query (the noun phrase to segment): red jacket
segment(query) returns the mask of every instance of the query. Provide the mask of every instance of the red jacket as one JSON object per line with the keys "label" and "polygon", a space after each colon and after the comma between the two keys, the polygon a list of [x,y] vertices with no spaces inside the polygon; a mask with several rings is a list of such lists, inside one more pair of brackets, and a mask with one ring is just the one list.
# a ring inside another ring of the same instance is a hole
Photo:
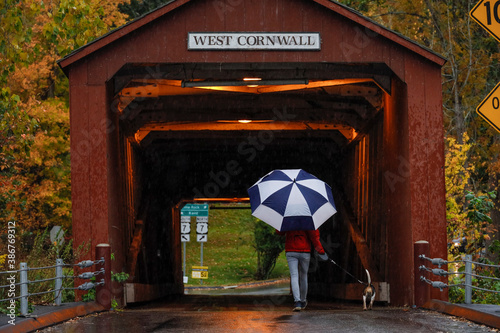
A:
{"label": "red jacket", "polygon": [[320,254],[324,254],[325,252],[320,242],[319,237],[319,230],[309,230],[305,231],[301,230],[299,231],[289,231],[283,232],[277,231],[278,234],[282,235],[286,235],[285,248],[286,252],[311,252],[311,244],[313,245],[316,251]]}

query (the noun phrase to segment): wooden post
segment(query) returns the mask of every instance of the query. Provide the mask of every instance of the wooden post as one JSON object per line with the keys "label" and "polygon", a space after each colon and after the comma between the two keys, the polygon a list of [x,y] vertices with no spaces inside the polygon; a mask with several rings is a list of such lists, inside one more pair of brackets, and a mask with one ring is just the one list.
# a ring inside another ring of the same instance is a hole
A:
{"label": "wooden post", "polygon": [[96,282],[101,282],[101,279],[104,280],[104,285],[98,285],[96,288],[96,302],[104,307],[104,308],[109,310],[111,307],[112,290],[111,281],[111,248],[109,244],[98,244],[96,247],[96,260],[100,260],[104,257],[104,263],[98,264],[96,266],[97,271],[104,267],[105,272],[104,277],[102,274],[96,276]]}
{"label": "wooden post", "polygon": [[420,266],[425,265],[425,261],[418,256],[422,255],[429,256],[429,249],[430,247],[427,241],[422,240],[415,242],[414,247],[414,304],[416,307],[420,307],[430,300],[430,285],[423,281],[421,281],[420,276],[428,278],[427,271],[418,269]]}

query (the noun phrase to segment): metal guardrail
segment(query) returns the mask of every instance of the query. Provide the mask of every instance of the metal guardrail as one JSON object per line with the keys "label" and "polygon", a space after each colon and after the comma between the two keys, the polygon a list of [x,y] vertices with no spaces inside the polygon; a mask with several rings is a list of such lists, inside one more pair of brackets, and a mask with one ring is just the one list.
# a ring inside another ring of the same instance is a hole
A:
{"label": "metal guardrail", "polygon": [[[482,290],[487,292],[500,293],[500,291],[493,290],[482,288],[472,285],[472,277],[495,280],[500,281],[500,278],[475,274],[473,272],[473,265],[500,268],[500,265],[491,265],[472,261],[472,255],[466,255],[464,260],[453,261],[449,261],[439,258],[429,258],[422,254],[418,258],[429,261],[434,265],[438,265],[438,268],[429,268],[424,265],[418,267],[420,271],[424,270],[438,276],[459,275],[465,275],[464,283],[452,284],[447,284],[441,281],[433,281],[428,279],[423,276],[420,276],[420,280],[430,285],[435,288],[439,288],[441,291],[445,288],[458,287],[464,287],[465,291],[465,304],[472,304],[472,289]],[[465,267],[465,272],[449,272],[440,268],[443,265],[451,264],[454,263],[464,263]]]}
{"label": "metal guardrail", "polygon": [[[23,316],[28,316],[28,297],[33,296],[50,293],[54,293],[55,305],[61,305],[62,301],[62,292],[65,290],[89,290],[106,283],[104,279],[99,282],[86,282],[76,287],[63,287],[63,280],[76,278],[83,279],[90,279],[95,276],[102,274],[104,277],[105,271],[104,267],[94,272],[85,272],[76,276],[63,276],[63,267],[68,267],[77,266],[81,268],[87,268],[98,264],[102,265],[106,262],[103,256],[101,259],[93,261],[89,260],[85,260],[75,264],[64,264],[63,259],[56,259],[56,265],[43,267],[28,267],[28,263],[20,262],[20,270],[0,272],[0,274],[11,274],[7,279],[9,284],[0,286],[0,289],[8,288],[8,294],[9,298],[4,299],[0,299],[0,302],[13,302],[18,299],[20,300],[20,314]],[[36,270],[55,269],[55,277],[51,278],[29,281],[27,272]],[[29,293],[29,285],[36,283],[47,282],[48,281],[54,281],[54,289],[35,293]],[[15,296],[15,289],[19,285],[20,292],[20,296]],[[17,274],[19,274],[19,282],[15,283]]]}

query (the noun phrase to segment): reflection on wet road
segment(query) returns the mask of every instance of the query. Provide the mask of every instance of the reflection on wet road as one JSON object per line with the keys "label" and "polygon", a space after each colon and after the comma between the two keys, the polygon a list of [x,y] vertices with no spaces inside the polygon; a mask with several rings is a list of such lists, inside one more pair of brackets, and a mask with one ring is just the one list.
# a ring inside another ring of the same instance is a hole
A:
{"label": "reflection on wet road", "polygon": [[239,296],[229,295],[224,296],[186,295],[174,300],[165,300],[134,307],[121,311],[115,311],[98,314],[76,319],[41,331],[53,333],[85,333],[104,332],[108,333],[135,332],[205,332],[271,332],[275,333],[310,332],[396,332],[454,332],[458,333],[493,332],[489,328],[435,312],[417,309],[397,308],[378,306],[372,311],[362,311],[361,303],[341,304],[311,301],[306,310],[299,312],[292,312],[290,295],[279,295],[256,296],[250,295]]}

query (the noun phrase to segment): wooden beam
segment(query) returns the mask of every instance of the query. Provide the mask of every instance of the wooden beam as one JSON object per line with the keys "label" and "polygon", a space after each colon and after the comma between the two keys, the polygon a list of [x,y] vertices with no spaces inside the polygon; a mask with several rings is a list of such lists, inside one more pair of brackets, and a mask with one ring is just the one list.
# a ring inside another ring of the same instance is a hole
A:
{"label": "wooden beam", "polygon": [[369,271],[373,281],[380,281],[381,279],[378,270],[374,264],[372,258],[371,252],[363,236],[359,227],[352,219],[348,219],[348,223],[350,234],[355,245],[357,250],[358,255],[363,265],[363,267]]}
{"label": "wooden beam", "polygon": [[216,80],[239,79],[246,77],[260,77],[268,79],[298,79],[321,80],[326,78],[333,79],[372,78],[377,81],[384,81],[380,78],[384,76],[390,79],[393,74],[392,70],[384,63],[368,63],[364,64],[336,63],[221,63],[215,63],[149,64],[129,64],[125,66],[113,77],[121,81],[126,80],[145,83],[162,83],[165,77],[169,80],[183,80],[195,78]]}
{"label": "wooden beam", "polygon": [[135,134],[135,139],[139,142],[143,140],[150,132],[155,131],[305,131],[325,131],[339,130],[345,136],[348,141],[352,140],[356,137],[357,133],[354,128],[345,125],[322,122],[291,122],[269,121],[245,123],[240,123],[237,121],[229,121],[227,122],[180,122],[158,123],[152,123],[143,125]]}
{"label": "wooden beam", "polygon": [[137,261],[139,253],[142,247],[142,243],[144,224],[143,220],[137,220],[135,226],[133,239],[129,248],[127,258],[127,271],[130,275],[131,281],[135,277],[136,271]]}
{"label": "wooden beam", "polygon": [[340,211],[341,215],[346,222],[348,227],[351,238],[354,243],[359,257],[364,268],[369,271],[372,279],[372,281],[381,281],[380,273],[377,268],[372,259],[371,251],[367,244],[366,240],[363,235],[358,225],[357,225],[355,216],[351,209],[347,205],[346,201],[342,199],[343,197],[337,194],[335,196],[337,207]]}

